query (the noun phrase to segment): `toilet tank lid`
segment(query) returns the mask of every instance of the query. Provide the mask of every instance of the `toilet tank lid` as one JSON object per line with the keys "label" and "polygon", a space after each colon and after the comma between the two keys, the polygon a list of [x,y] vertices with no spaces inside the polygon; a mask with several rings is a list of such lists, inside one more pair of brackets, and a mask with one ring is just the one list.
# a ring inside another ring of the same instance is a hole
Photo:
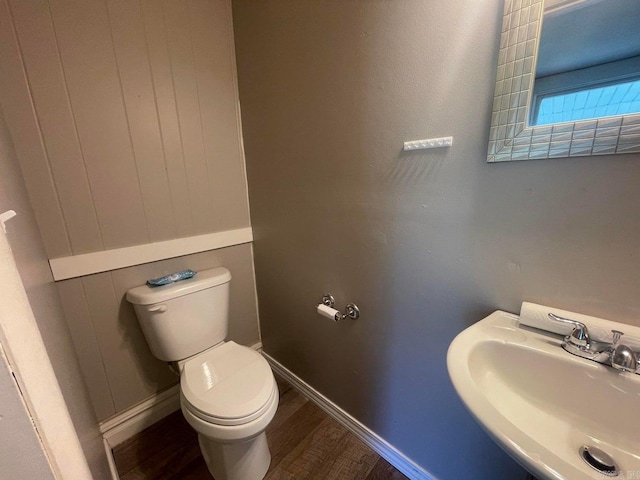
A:
{"label": "toilet tank lid", "polygon": [[162,302],[229,282],[231,279],[231,273],[224,267],[218,267],[212,269],[204,270],[197,273],[194,277],[166,285],[157,287],[152,287],[144,285],[130,289],[126,294],[126,298],[130,303],[140,305],[148,305]]}

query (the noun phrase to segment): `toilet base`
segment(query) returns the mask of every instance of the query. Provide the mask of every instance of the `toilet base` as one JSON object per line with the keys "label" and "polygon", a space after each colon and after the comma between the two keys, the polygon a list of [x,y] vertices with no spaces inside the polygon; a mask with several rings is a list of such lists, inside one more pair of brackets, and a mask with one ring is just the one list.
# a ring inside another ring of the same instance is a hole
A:
{"label": "toilet base", "polygon": [[266,474],[270,465],[271,457],[266,438],[266,433],[262,433],[246,442],[236,443],[222,443],[198,434],[200,448],[210,473],[217,480],[262,480]]}

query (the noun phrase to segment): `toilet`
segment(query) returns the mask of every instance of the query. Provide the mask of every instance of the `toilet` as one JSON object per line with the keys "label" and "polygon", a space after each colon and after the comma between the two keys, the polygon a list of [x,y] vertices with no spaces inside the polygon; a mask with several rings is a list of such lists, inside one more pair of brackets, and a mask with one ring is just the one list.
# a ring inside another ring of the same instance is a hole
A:
{"label": "toilet", "polygon": [[269,365],[262,355],[251,348],[227,341],[229,296],[231,274],[226,268],[220,267],[198,272],[193,278],[158,287],[140,286],[127,291],[126,299],[133,305],[146,340],[154,356],[171,363],[180,374],[180,400],[182,413],[187,421],[197,432],[201,451],[210,472],[216,480],[260,480],[266,475],[271,458],[265,432],[277,409],[279,396],[276,382]]}

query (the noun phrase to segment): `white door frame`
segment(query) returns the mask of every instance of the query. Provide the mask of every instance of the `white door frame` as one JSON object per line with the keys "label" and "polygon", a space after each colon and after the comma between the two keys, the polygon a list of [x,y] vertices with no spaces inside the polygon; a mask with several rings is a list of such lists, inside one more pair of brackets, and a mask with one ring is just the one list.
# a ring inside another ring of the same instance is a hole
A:
{"label": "white door frame", "polygon": [[0,340],[25,402],[42,442],[54,476],[60,480],[89,480],[92,476],[48,356],[31,308],[3,227],[4,223],[0,222]]}

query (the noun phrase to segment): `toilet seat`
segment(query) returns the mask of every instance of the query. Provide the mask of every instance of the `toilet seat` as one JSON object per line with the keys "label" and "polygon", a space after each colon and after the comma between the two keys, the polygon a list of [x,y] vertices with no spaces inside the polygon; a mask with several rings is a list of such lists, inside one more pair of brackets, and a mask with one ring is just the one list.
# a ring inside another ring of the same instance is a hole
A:
{"label": "toilet seat", "polygon": [[277,386],[271,370],[265,358],[254,350],[229,341],[197,355],[184,363],[180,380],[183,405],[190,413],[206,422],[227,426],[240,425],[253,421],[265,413],[271,406],[277,393]]}

